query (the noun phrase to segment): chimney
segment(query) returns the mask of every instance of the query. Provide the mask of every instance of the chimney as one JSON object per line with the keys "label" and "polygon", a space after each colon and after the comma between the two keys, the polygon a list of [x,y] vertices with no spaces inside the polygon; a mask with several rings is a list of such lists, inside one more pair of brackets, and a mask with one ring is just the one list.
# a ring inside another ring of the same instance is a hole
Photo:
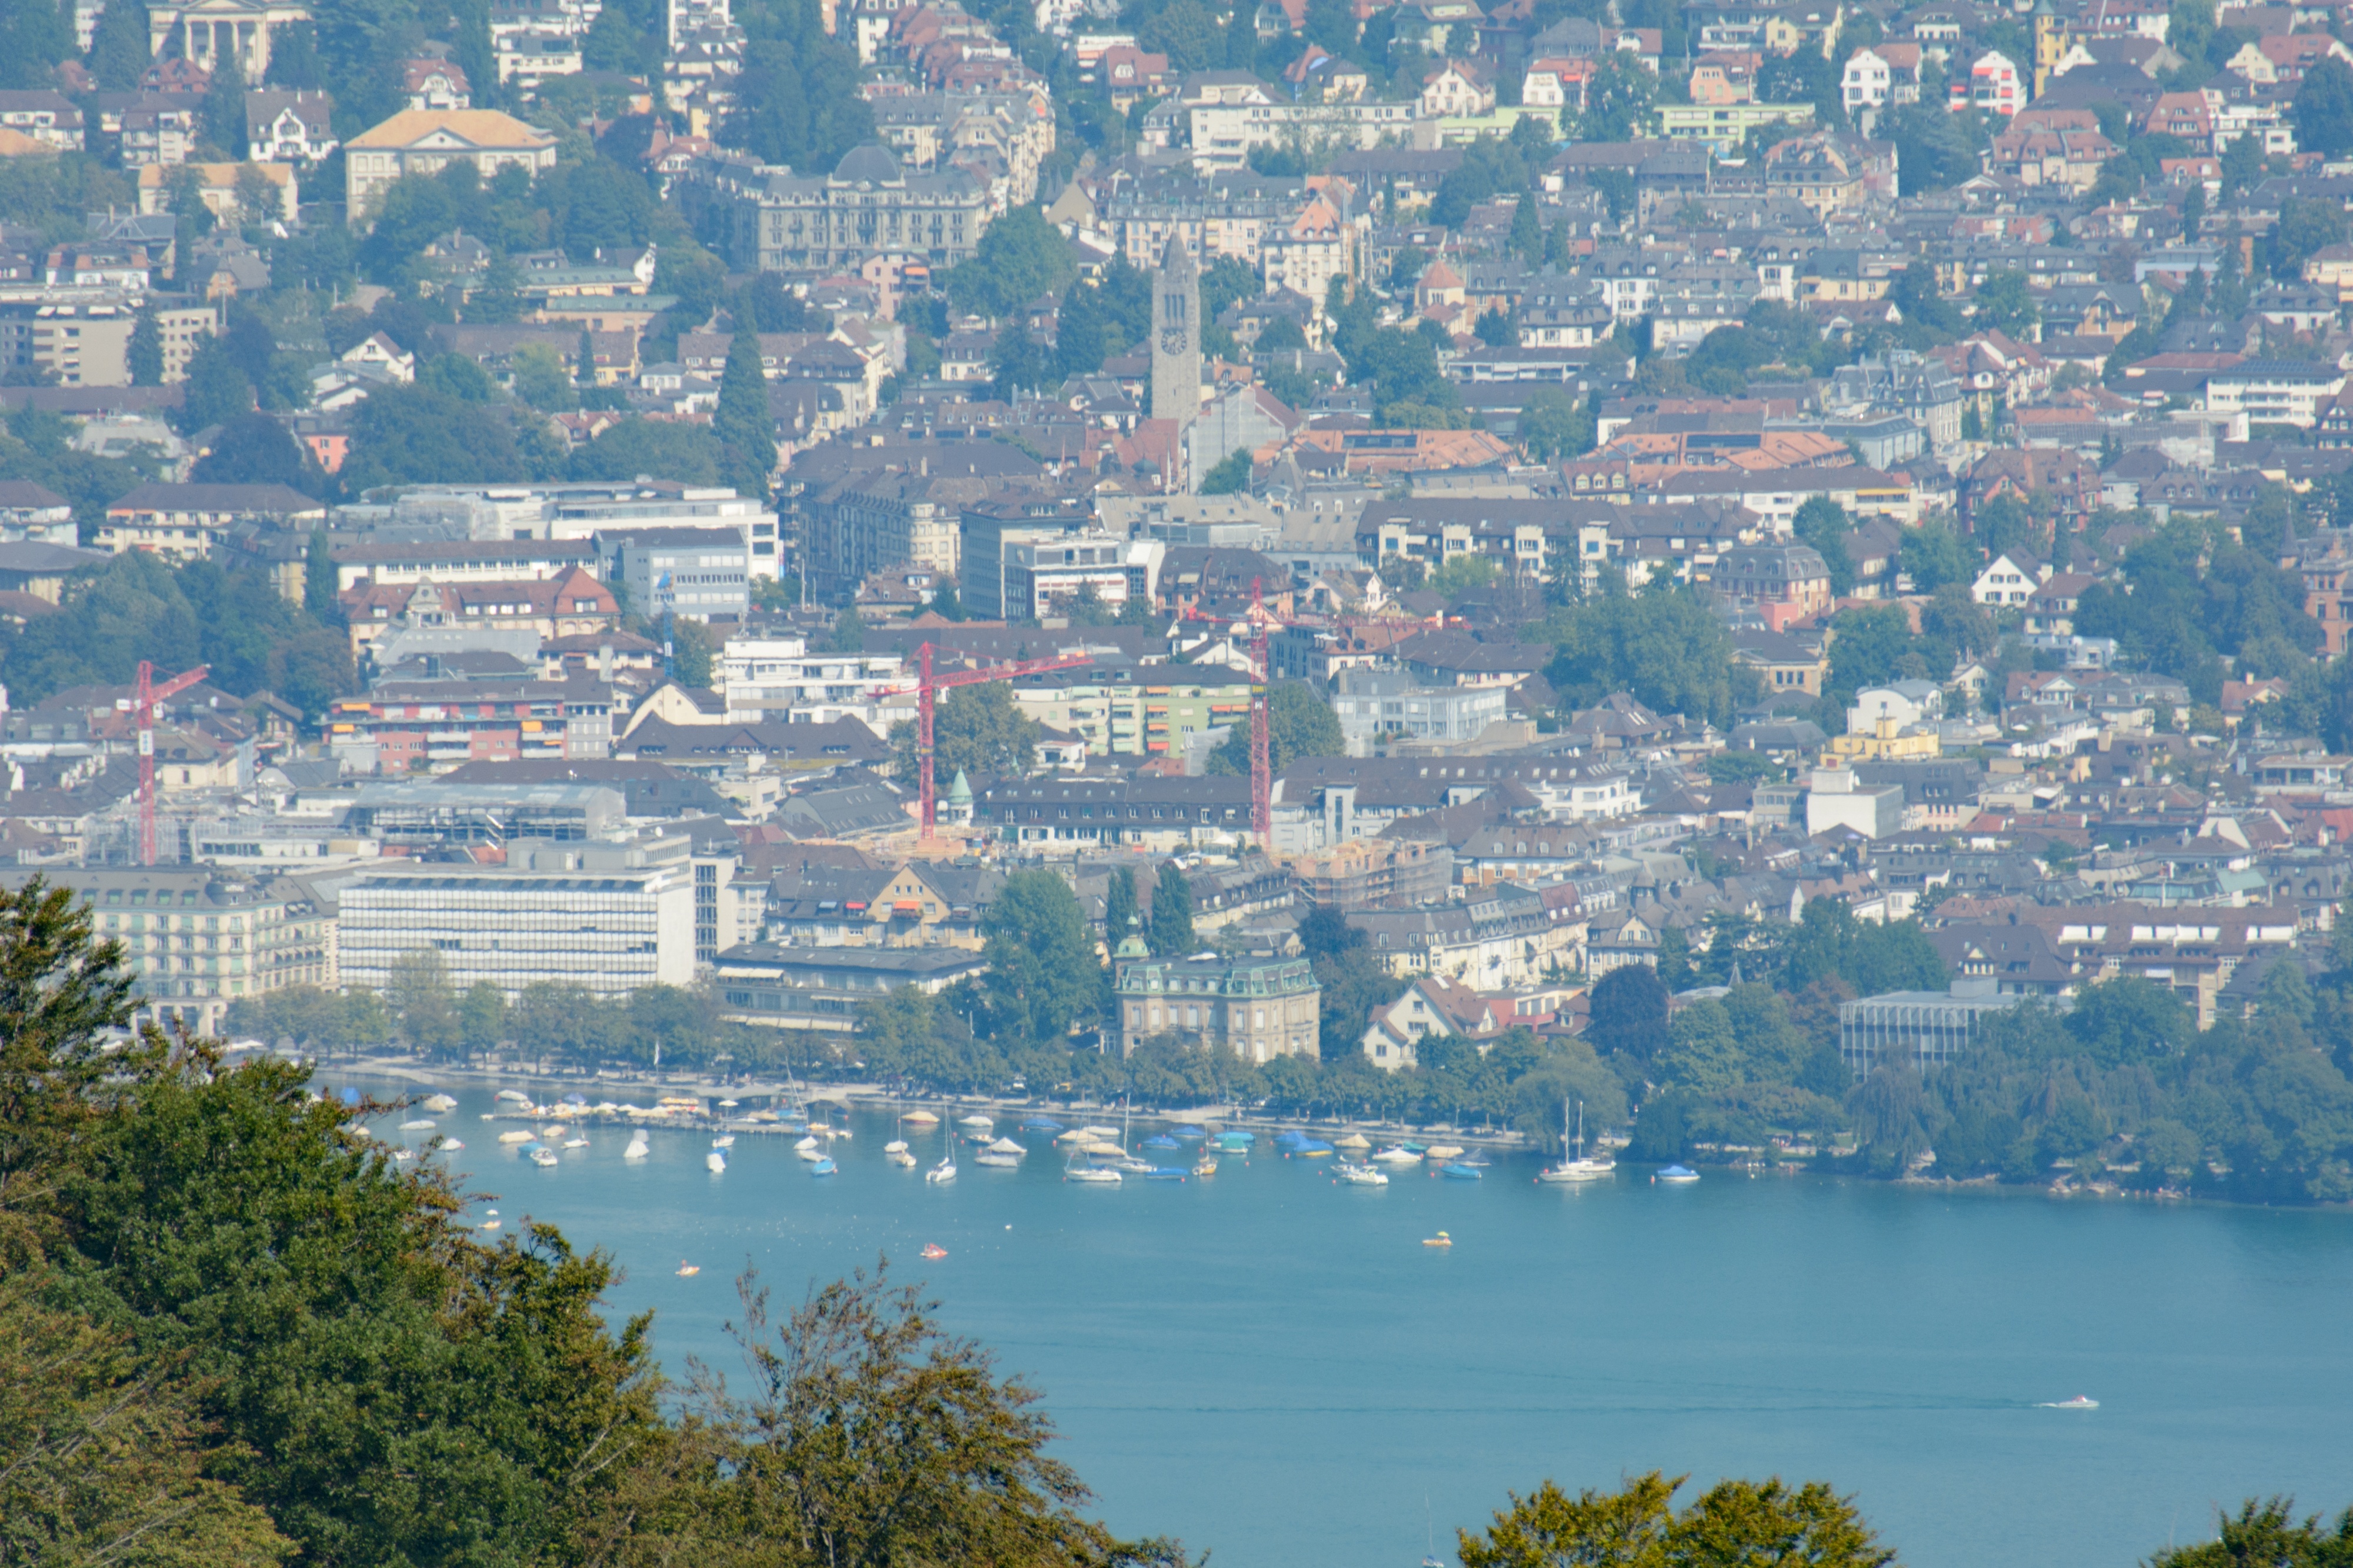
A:
{"label": "chimney", "polygon": [[598,671],[600,680],[610,684],[613,674],[614,647],[610,642],[600,645],[598,651]]}

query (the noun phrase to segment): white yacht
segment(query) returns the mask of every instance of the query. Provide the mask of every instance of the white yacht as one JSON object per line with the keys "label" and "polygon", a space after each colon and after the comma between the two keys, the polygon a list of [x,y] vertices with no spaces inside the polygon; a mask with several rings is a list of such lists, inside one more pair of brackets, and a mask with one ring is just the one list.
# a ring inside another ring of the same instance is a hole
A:
{"label": "white yacht", "polygon": [[1538,1179],[1543,1184],[1567,1184],[1615,1178],[1616,1172],[1614,1163],[1588,1159],[1583,1154],[1582,1100],[1577,1102],[1575,1136],[1569,1140],[1568,1106],[1564,1102],[1564,1140],[1575,1149],[1575,1156],[1541,1171]]}

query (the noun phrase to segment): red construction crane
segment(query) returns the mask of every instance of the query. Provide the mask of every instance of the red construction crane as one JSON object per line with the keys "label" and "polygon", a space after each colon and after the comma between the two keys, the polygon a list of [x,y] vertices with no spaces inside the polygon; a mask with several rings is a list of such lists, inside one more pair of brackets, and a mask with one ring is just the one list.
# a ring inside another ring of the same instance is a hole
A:
{"label": "red construction crane", "polygon": [[200,665],[156,686],[152,662],[142,660],[138,667],[134,709],[139,733],[141,865],[153,866],[155,860],[155,804],[153,721],[155,706],[203,681],[208,674],[208,666]]}
{"label": "red construction crane", "polygon": [[935,824],[934,738],[935,696],[939,689],[1002,680],[1023,675],[1071,668],[1092,663],[1092,656],[1082,654],[1053,658],[1001,664],[983,668],[935,675],[933,667],[934,646],[927,641],[920,647],[919,712],[917,735],[920,784],[921,837],[927,840],[934,837]]}
{"label": "red construction crane", "polygon": [[[1262,579],[1252,579],[1251,607],[1246,617],[1251,626],[1250,647],[1253,665],[1250,700],[1251,827],[1262,849],[1271,852],[1271,758],[1269,693],[1271,680],[1268,637],[1268,626],[1303,623],[1276,617],[1263,604]],[[1177,610],[1181,618],[1230,624],[1231,617],[1212,616],[1187,604]]]}

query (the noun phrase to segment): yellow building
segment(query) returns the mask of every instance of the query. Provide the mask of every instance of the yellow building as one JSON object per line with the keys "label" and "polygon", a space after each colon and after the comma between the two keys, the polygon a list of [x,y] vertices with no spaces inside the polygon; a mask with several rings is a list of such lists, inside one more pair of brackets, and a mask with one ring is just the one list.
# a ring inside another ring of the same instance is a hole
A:
{"label": "yellow building", "polygon": [[1881,762],[1933,760],[1941,755],[1941,739],[1932,731],[1919,730],[1899,732],[1896,720],[1883,717],[1877,721],[1873,734],[1848,733],[1832,738],[1822,760],[1825,767],[1843,766],[1858,762]]}
{"label": "yellow building", "polygon": [[533,175],[556,163],[556,134],[493,110],[403,110],[345,143],[348,220],[356,226],[366,223],[380,195],[406,174],[434,174],[455,163],[471,163],[485,184],[506,166],[522,167]]}

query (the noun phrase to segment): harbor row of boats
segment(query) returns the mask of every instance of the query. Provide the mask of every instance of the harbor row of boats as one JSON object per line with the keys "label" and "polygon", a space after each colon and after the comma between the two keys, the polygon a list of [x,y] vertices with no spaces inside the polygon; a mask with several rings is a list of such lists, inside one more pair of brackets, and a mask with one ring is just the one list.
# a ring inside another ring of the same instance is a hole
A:
{"label": "harbor row of boats", "polygon": [[[1250,1157],[1258,1148],[1259,1135],[1247,1129],[1209,1130],[1185,1123],[1151,1135],[1132,1148],[1132,1108],[1117,1127],[1092,1124],[1071,1127],[1042,1114],[1023,1119],[1017,1131],[1031,1137],[1047,1136],[1064,1156],[1063,1180],[1075,1184],[1116,1185],[1129,1179],[1176,1182],[1214,1178],[1220,1156]],[[1401,1139],[1378,1148],[1357,1131],[1329,1142],[1293,1129],[1272,1135],[1271,1147],[1284,1159],[1332,1159],[1332,1180],[1340,1186],[1385,1187],[1398,1173],[1419,1166],[1433,1178],[1471,1182],[1484,1180],[1493,1163],[1474,1149]],[[958,1177],[957,1134],[964,1135],[972,1163],[984,1168],[1017,1169],[1032,1151],[1018,1138],[999,1133],[995,1119],[977,1111],[947,1121],[935,1112],[917,1109],[898,1119],[905,1134],[883,1146],[887,1163],[910,1170],[923,1164],[913,1142],[940,1131],[940,1158],[923,1172],[927,1185],[954,1183]],[[651,1156],[645,1119],[667,1120],[701,1103],[685,1097],[666,1097],[654,1108],[589,1103],[574,1094],[553,1105],[537,1106],[518,1090],[500,1090],[496,1100],[515,1109],[484,1114],[485,1121],[520,1113],[554,1118],[623,1113],[635,1121],[622,1158],[637,1163]],[[810,1118],[806,1110],[764,1113],[786,1134],[799,1134],[792,1148],[816,1179],[839,1173],[833,1143],[854,1137],[853,1129]],[[1563,1102],[1563,1158],[1536,1175],[1539,1184],[1571,1185],[1614,1179],[1615,1162],[1586,1155],[1582,1103]],[[497,1141],[537,1166],[554,1166],[565,1152],[588,1147],[588,1138],[567,1120],[551,1120],[538,1128],[501,1131]],[[704,1164],[714,1176],[725,1173],[737,1135],[723,1131],[711,1140]],[[1677,1163],[1656,1172],[1651,1180],[1672,1184],[1697,1182],[1697,1173]],[[419,1106],[440,1116],[457,1108],[450,1096],[436,1093]],[[435,1131],[437,1121],[416,1117],[398,1124],[402,1133]],[[462,1151],[464,1143],[445,1135],[435,1139],[427,1152]],[[414,1160],[418,1151],[402,1147],[394,1157]]]}

